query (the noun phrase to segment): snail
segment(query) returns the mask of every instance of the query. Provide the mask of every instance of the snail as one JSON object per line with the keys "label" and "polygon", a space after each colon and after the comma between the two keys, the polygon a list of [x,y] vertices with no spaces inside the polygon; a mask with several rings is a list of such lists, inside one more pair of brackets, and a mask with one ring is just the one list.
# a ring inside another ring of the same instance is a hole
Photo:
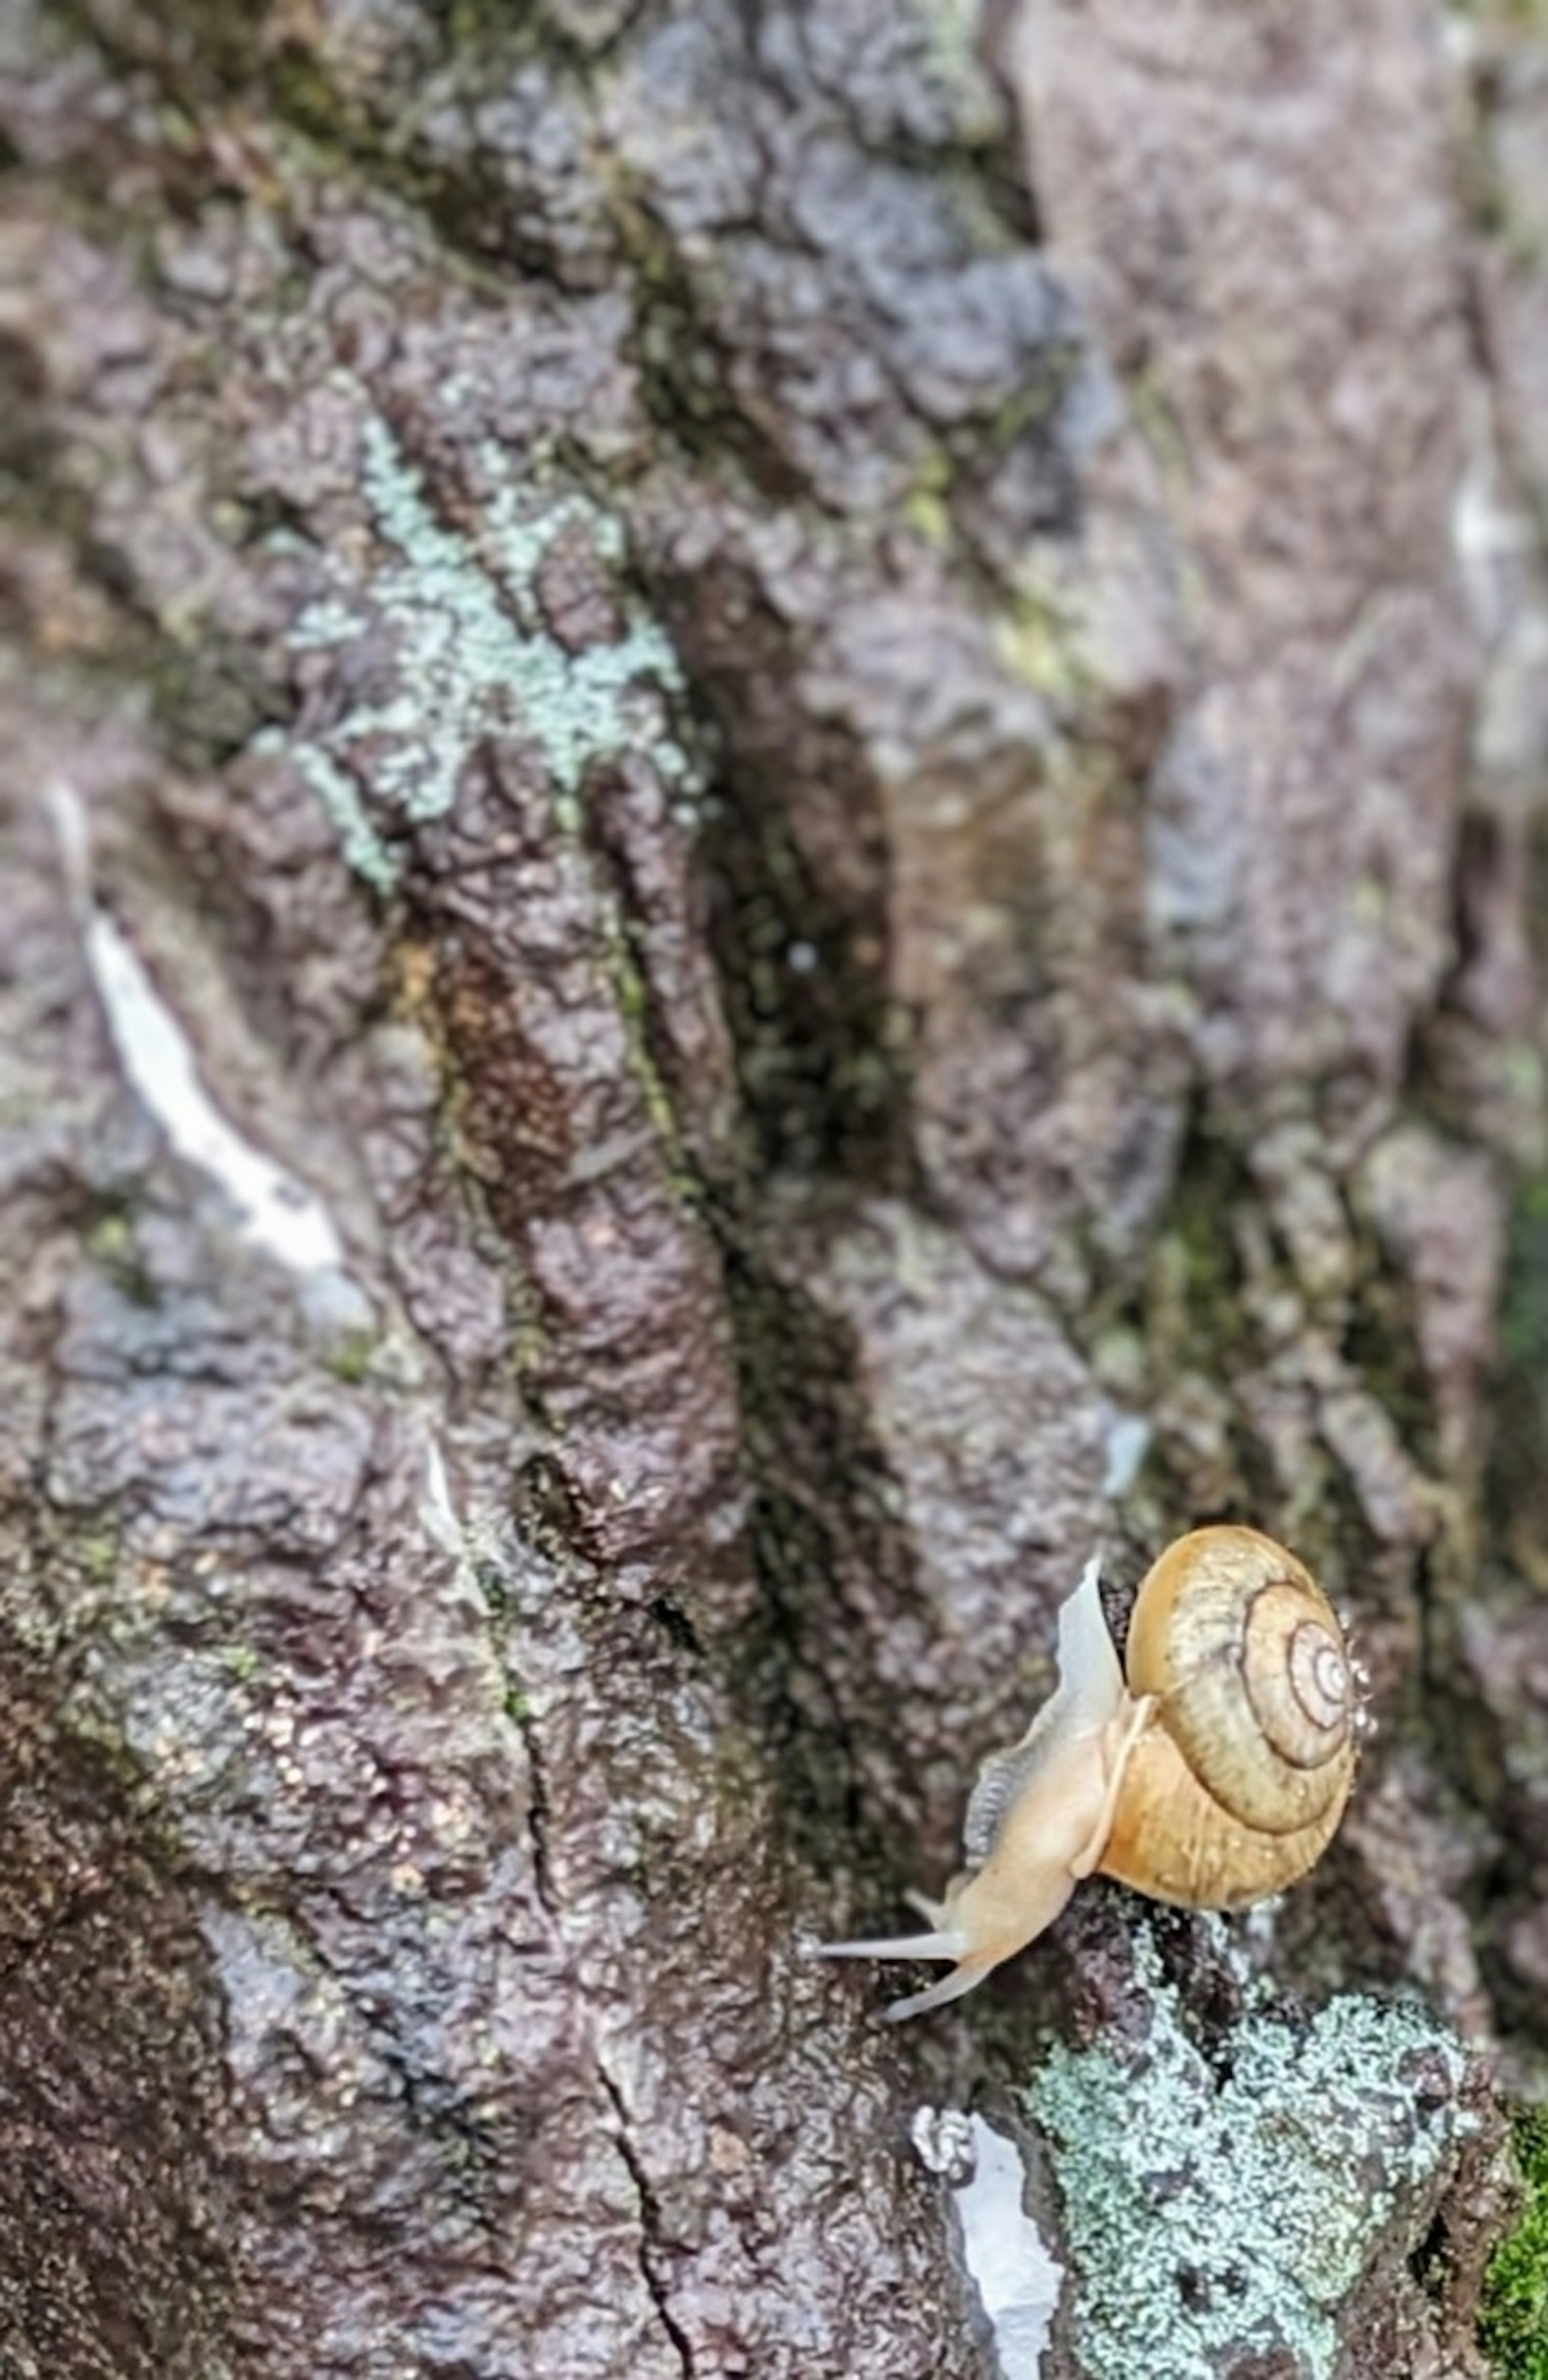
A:
{"label": "snail", "polygon": [[1199,1909],[1237,1909],[1279,1891],[1308,1873],[1332,1839],[1349,1796],[1366,1718],[1360,1694],[1366,1675],[1351,1659],[1336,1616],[1309,1571],[1282,1546],[1250,1527],[1215,1525],[1190,1532],[1164,1550],[1141,1583],[1128,1630],[1126,1678],[1102,1613],[1095,1558],[1057,1615],[1057,1685],[1019,1742],[985,1761],[969,1804],[964,1832],[968,1864],[938,1903],[909,1894],[932,1929],[918,1936],[819,1945],[816,1956],[952,1961],[949,1975],[885,2010],[890,2021],[937,2008],[962,1995],[1054,1922],[1081,1877],[1101,1872],[1160,1900]]}

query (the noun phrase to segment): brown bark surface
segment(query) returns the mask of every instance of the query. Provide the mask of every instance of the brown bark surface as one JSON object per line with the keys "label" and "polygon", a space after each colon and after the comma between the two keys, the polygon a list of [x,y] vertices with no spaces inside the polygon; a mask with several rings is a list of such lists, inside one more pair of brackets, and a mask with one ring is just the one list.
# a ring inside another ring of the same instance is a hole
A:
{"label": "brown bark surface", "polygon": [[[277,0],[245,10],[142,0],[11,0],[0,26],[0,2368],[56,2380],[981,2375],[994,2370],[936,2182],[908,2145],[917,2105],[1023,2080],[1042,2024],[1084,2042],[1140,2034],[1131,1899],[1096,1888],[1030,1957],[929,2027],[878,2034],[874,1977],[811,1966],[798,1938],[890,1926],[902,1890],[951,1872],[970,1772],[1046,1686],[1054,1609],[1099,1543],[1118,1587],[1179,1527],[1238,1516],[1286,1536],[1358,1620],[1383,1729],[1340,1842],[1253,1951],[1287,1994],[1413,1985],[1469,2042],[1540,2052],[1548,1757],[1540,828],[1548,718],[1545,35],[1519,14],[1451,42],[1425,0],[1030,1],[982,28],[946,5]],[[1339,2305],[1341,2372],[1467,2371],[1498,2120],[1476,2068],[1460,2093],[1476,2119]],[[103,990],[104,948],[137,953],[220,1118],[332,1223],[323,1261],[286,1262],[233,1200],[229,1148],[179,1145]],[[1160,1931],[1172,1985],[1223,2059],[1247,2003],[1213,1933],[1179,1916]],[[1069,2319],[1047,2369],[1080,2369]]]}

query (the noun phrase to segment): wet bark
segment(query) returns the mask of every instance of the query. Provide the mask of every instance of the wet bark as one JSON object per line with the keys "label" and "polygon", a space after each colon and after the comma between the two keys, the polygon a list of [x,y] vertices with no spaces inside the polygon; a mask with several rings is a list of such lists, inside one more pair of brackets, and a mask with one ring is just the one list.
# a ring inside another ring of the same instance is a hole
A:
{"label": "wet bark", "polygon": [[[1358,1620],[1383,1729],[1340,1842],[1252,1949],[1287,1996],[1412,1985],[1469,2042],[1540,2055],[1548,1759],[1541,936],[1548,305],[1542,31],[1519,11],[1448,42],[1431,6],[1031,0],[982,27],[945,7],[277,1],[254,10],[14,0],[2,28],[0,1067],[6,1880],[0,1902],[0,2364],[76,2375],[979,2374],[993,2369],[935,2179],[908,2144],[917,2105],[1024,2080],[1043,2026],[1095,2040],[1133,2010],[1135,1901],[1095,1888],[1035,1953],[929,2028],[879,2034],[872,1979],[804,1962],[798,1937],[891,1925],[901,1891],[950,1873],[970,1770],[1046,1686],[1052,1611],[1098,1543],[1120,1585],[1178,1527],[1233,1515],[1289,1537]],[[1458,2090],[1476,2124],[1342,2304],[1341,2370],[1467,2369],[1498,2122],[1479,2066]],[[1213,1934],[1172,1919],[1162,1951],[1204,2037],[1242,2015]],[[173,1019],[211,1108],[178,1104]]]}

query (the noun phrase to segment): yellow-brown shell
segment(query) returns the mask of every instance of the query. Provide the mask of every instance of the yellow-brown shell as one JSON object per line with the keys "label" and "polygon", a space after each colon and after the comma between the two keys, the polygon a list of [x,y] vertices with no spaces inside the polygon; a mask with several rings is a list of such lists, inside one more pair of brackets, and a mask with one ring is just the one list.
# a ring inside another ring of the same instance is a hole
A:
{"label": "yellow-brown shell", "polygon": [[1155,1697],[1155,1716],[1131,1752],[1100,1870],[1153,1897],[1194,1907],[1236,1908],[1277,1892],[1307,1873],[1331,1840],[1347,1803],[1357,1764],[1358,1695],[1343,1635],[1329,1602],[1303,1565],[1268,1536],[1248,1528],[1221,1526],[1194,1531],[1165,1549],[1141,1585],[1129,1630],[1125,1672],[1131,1695]]}

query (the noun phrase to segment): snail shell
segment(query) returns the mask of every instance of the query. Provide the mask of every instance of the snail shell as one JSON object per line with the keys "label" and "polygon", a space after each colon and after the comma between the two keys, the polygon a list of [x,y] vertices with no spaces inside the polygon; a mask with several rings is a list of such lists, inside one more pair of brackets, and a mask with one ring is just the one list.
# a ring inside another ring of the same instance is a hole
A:
{"label": "snail shell", "polygon": [[1236,1909],[1279,1891],[1307,1873],[1332,1840],[1347,1801],[1358,1760],[1358,1698],[1344,1635],[1326,1597],[1303,1564],[1273,1539],[1249,1527],[1218,1526],[1195,1531],[1166,1548],[1141,1585],[1130,1624],[1126,1666],[1128,1694],[1155,1699],[1155,1722],[1140,1731],[1130,1750],[1099,1870],[1156,1899],[1193,1907]]}
{"label": "snail shell", "polygon": [[1249,1527],[1213,1526],[1192,1532],[1165,1549],[1140,1585],[1121,1672],[1103,1615],[1094,1560],[1059,1612],[1057,1687],[1019,1742],[986,1761],[969,1807],[965,1834],[969,1864],[938,1904],[915,1895],[932,1930],[911,1937],[822,1945],[820,1955],[950,1960],[953,1973],[886,2010],[894,2018],[937,2007],[958,1996],[1053,1923],[1080,1878],[1098,1870],[1161,1900],[1200,1908],[1237,1909],[1282,1889],[1309,1871],[1335,1833],[1352,1789],[1363,1716],[1353,1667],[1335,1615],[1309,1571],[1281,1545]]}

